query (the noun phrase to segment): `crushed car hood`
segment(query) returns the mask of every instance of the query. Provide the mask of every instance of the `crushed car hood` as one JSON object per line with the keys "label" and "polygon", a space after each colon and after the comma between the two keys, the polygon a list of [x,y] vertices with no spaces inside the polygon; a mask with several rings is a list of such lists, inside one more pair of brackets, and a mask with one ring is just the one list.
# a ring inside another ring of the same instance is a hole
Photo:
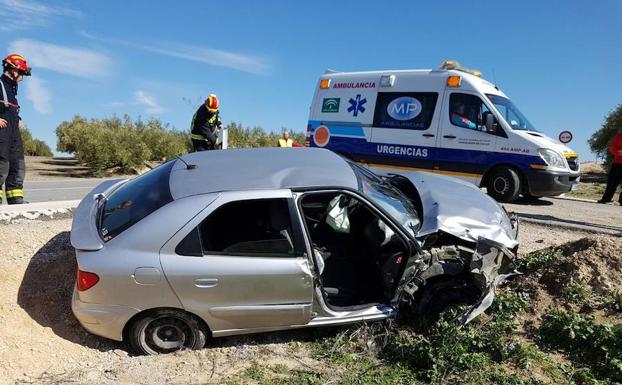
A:
{"label": "crushed car hood", "polygon": [[480,237],[497,242],[509,249],[513,249],[519,244],[516,240],[516,232],[507,213],[495,200],[482,192],[474,185],[459,179],[425,172],[405,171],[398,174],[407,178],[414,184],[421,198],[423,210],[423,221],[418,233],[418,238],[435,233],[440,230],[465,240],[473,242],[477,242]]}

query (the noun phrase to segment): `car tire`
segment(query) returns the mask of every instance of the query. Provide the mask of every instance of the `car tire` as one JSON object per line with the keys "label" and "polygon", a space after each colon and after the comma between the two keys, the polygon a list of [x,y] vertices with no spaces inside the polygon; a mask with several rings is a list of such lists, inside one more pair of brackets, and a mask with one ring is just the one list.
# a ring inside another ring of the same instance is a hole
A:
{"label": "car tire", "polygon": [[163,309],[147,313],[133,322],[128,331],[127,337],[129,346],[136,354],[145,355],[149,355],[166,354],[185,349],[195,350],[203,348],[206,342],[206,338],[207,332],[199,320],[195,317],[182,311]]}
{"label": "car tire", "polygon": [[505,203],[513,202],[518,197],[521,187],[520,178],[516,171],[507,167],[499,167],[491,172],[488,177],[487,190],[488,194],[496,200],[500,202],[507,202]]}

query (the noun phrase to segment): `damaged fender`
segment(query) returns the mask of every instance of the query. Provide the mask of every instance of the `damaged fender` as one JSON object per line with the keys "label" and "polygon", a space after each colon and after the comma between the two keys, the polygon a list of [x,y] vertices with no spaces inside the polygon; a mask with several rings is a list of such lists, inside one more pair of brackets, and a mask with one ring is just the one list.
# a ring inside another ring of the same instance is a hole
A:
{"label": "damaged fender", "polygon": [[416,260],[406,269],[403,280],[400,285],[402,289],[400,296],[401,300],[412,305],[416,303],[416,295],[425,285],[428,280],[434,277],[444,276],[448,278],[462,274],[470,274],[476,287],[481,293],[472,307],[459,317],[459,323],[463,325],[469,322],[481,314],[492,304],[497,286],[502,283],[509,277],[520,274],[515,269],[513,261],[515,256],[511,251],[499,243],[485,238],[479,237],[475,250],[459,246],[444,246],[425,251],[422,257]]}
{"label": "damaged fender", "polygon": [[479,238],[470,265],[470,273],[472,274],[482,293],[476,304],[460,317],[459,321],[462,325],[466,324],[481,314],[492,304],[497,286],[505,281],[509,277],[520,274],[515,269],[513,262],[514,256],[512,252],[499,243],[483,238]]}

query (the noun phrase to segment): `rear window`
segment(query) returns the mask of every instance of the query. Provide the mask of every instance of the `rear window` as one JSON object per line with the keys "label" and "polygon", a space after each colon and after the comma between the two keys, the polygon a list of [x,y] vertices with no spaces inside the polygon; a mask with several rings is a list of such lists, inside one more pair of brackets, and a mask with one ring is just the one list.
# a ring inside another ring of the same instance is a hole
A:
{"label": "rear window", "polygon": [[127,182],[119,187],[109,196],[100,213],[101,222],[100,233],[104,241],[108,241],[161,207],[173,200],[169,186],[169,176],[175,161],[170,161],[138,177]]}

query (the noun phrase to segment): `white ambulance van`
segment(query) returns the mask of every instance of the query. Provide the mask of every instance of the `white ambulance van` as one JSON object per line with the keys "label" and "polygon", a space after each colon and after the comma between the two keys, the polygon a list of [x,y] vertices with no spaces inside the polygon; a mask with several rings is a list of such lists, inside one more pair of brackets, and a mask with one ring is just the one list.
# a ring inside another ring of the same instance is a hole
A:
{"label": "white ambulance van", "polygon": [[571,149],[539,132],[499,88],[482,78],[480,72],[460,67],[456,61],[445,61],[438,70],[411,70],[356,72],[349,73],[328,71],[319,80],[311,107],[307,130],[307,146],[327,148],[358,162],[383,171],[408,170],[422,170],[459,177],[486,188],[489,194],[500,202],[511,202],[521,194],[528,198],[558,195],[568,191],[579,181],[579,157]]}

